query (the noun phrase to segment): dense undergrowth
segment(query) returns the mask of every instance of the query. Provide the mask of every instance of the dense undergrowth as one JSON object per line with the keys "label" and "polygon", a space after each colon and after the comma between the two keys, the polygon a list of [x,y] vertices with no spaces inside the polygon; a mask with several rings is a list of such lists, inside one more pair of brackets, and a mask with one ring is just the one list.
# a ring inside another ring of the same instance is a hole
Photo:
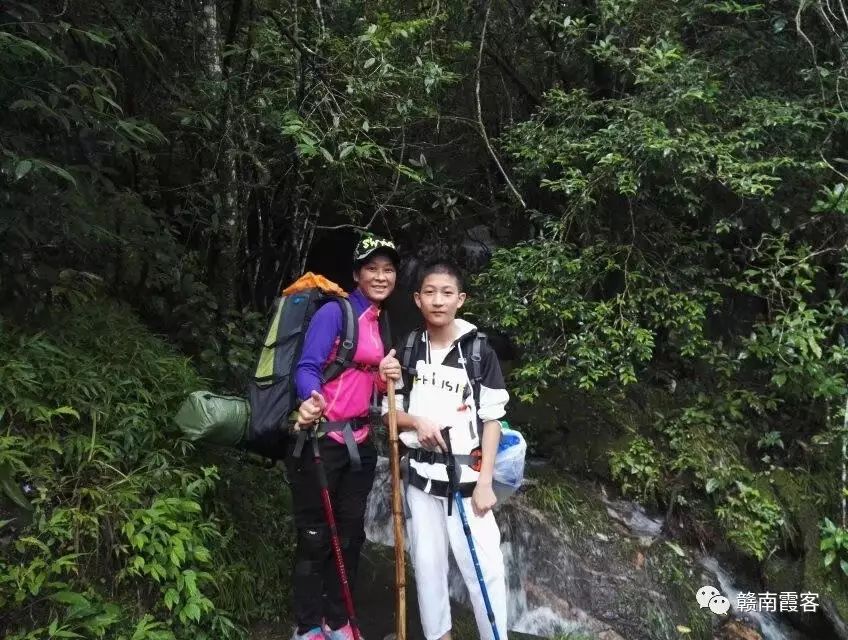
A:
{"label": "dense undergrowth", "polygon": [[0,333],[0,386],[3,390],[0,457],[3,485],[0,538],[0,635],[11,640],[64,637],[164,640],[172,638],[240,638],[243,624],[255,616],[270,618],[284,612],[287,547],[286,493],[280,476],[246,464],[226,451],[207,461],[176,435],[170,419],[183,396],[202,385],[190,362],[147,331],[126,308],[111,304],[91,303],[83,307],[54,310],[53,320],[36,331],[3,324]]}

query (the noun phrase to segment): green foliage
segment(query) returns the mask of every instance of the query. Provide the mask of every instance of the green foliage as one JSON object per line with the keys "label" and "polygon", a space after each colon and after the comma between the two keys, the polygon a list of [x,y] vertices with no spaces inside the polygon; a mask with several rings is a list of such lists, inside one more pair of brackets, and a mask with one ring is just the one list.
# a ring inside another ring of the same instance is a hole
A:
{"label": "green foliage", "polygon": [[[742,442],[753,440],[758,430],[745,427],[768,408],[775,409],[773,404],[761,404],[761,399],[754,395],[742,392],[728,393],[713,400],[701,395],[694,406],[687,407],[678,416],[663,423],[661,430],[667,438],[670,456],[669,470],[677,474],[690,474],[694,479],[691,489],[696,489],[695,497],[707,497],[714,509],[718,520],[730,541],[743,551],[762,560],[776,545],[784,526],[783,514],[773,497],[759,489],[759,479],[768,475],[752,471],[746,463]],[[763,437],[774,438],[774,432],[769,432]]]}
{"label": "green foliage", "polygon": [[779,531],[784,523],[781,509],[772,498],[763,494],[757,489],[737,480],[734,490],[725,495],[722,503],[716,509],[716,513],[730,541],[759,560],[763,560],[775,547]]}
{"label": "green foliage", "polygon": [[[121,79],[109,65],[114,51],[128,45],[123,34],[115,30],[69,22],[70,16],[58,11],[54,19],[44,19],[33,6],[12,1],[0,11],[0,63],[7,85],[0,99],[6,117],[0,147],[0,174],[5,194],[0,206],[4,229],[0,273],[5,292],[36,310],[42,308],[47,293],[65,267],[76,266],[81,271],[97,271],[105,259],[127,250],[163,255],[171,251],[169,229],[152,243],[156,226],[142,194],[122,189],[115,181],[127,164],[123,158],[150,159],[150,152],[166,141],[162,131],[151,121],[132,116],[121,105]],[[75,252],[86,260],[55,260],[45,248],[62,239],[73,243]],[[168,264],[152,265],[155,278]]]}
{"label": "green foliage", "polygon": [[[673,504],[676,508],[685,507],[694,501],[705,501],[713,510],[717,521],[730,542],[743,552],[762,561],[776,546],[785,527],[783,512],[771,494],[759,488],[769,472],[751,472],[739,442],[753,439],[753,434],[746,434],[745,423],[752,409],[750,399],[741,394],[726,394],[724,402],[710,400],[703,396],[671,418],[660,419],[654,440],[638,434],[629,437],[626,446],[610,451],[610,465],[612,476],[620,485],[623,491],[649,504]],[[764,435],[761,441],[774,442],[777,432],[772,431]],[[687,484],[680,486],[679,479],[687,477]]]}
{"label": "green foliage", "polygon": [[525,495],[533,507],[553,517],[555,522],[562,523],[568,530],[591,531],[604,531],[608,522],[607,513],[594,504],[592,493],[572,479],[564,480],[552,467],[532,471],[533,483]]}
{"label": "green foliage", "polygon": [[[828,36],[807,22],[802,38],[784,28],[792,16],[785,5],[636,1],[579,4],[539,3],[531,18],[551,44],[546,52],[563,80],[549,87],[532,116],[511,126],[499,139],[525,192],[538,194],[528,218],[533,238],[499,249],[475,284],[475,313],[482,323],[498,327],[516,343],[518,357],[509,377],[521,400],[532,401],[555,384],[580,398],[585,389],[616,391],[664,372],[674,405],[609,457],[612,472],[627,492],[672,508],[708,503],[729,540],[760,560],[779,544],[784,515],[765,487],[770,472],[782,466],[834,472],[837,456],[806,454],[814,435],[828,422],[827,407],[842,400],[846,389],[844,328],[848,322],[843,250],[848,231],[843,174],[845,111],[830,75],[844,64],[825,44]],[[829,494],[824,501],[833,506],[841,497]]]}
{"label": "green foliage", "polygon": [[842,574],[848,576],[848,531],[842,527],[838,526],[828,518],[824,518],[819,528],[821,533],[820,549],[823,553],[823,565],[825,569],[830,569],[832,565],[839,568]]}
{"label": "green foliage", "polygon": [[[16,485],[23,486],[32,505],[32,514],[10,504],[4,511],[5,544],[0,559],[0,604],[9,615],[5,638],[71,637],[164,640],[168,638],[239,638],[241,630],[220,603],[228,599],[238,570],[256,550],[239,546],[227,523],[227,503],[215,497],[220,480],[216,468],[193,463],[185,444],[178,440],[170,419],[184,396],[202,384],[184,358],[173,356],[162,342],[148,334],[128,311],[98,302],[83,308],[64,309],[59,320],[38,333],[24,332],[5,322],[0,337],[0,383],[6,391],[0,450],[0,463],[9,466]],[[251,613],[241,610],[242,620]]]}
{"label": "green foliage", "polygon": [[643,437],[638,436],[630,440],[626,449],[619,451],[613,451],[610,455],[610,464],[612,476],[620,485],[624,493],[637,497],[645,503],[655,503],[658,495],[663,474],[661,455],[650,441]]}
{"label": "green foliage", "polygon": [[[750,337],[741,339],[739,358],[754,357],[770,366],[770,382],[792,398],[838,398],[845,390],[844,363],[848,354],[845,342],[832,340],[848,320],[848,309],[836,288],[816,293],[816,283],[823,281],[828,265],[816,263],[814,250],[807,243],[791,244],[788,235],[777,237],[765,233],[758,247],[752,251],[752,261],[736,282],[737,289],[760,297],[767,302],[770,318],[754,323]],[[845,273],[845,265],[839,264],[840,273]]]}
{"label": "green foliage", "polygon": [[[475,280],[475,289],[485,293],[472,307],[483,323],[495,324],[508,333],[522,350],[522,361],[512,374],[523,400],[532,400],[543,389],[555,381],[564,381],[582,389],[590,389],[600,384],[618,383],[624,385],[634,382],[639,371],[654,355],[656,332],[667,332],[668,340],[682,353],[692,357],[707,348],[703,327],[706,311],[714,296],[711,292],[702,293],[696,290],[676,291],[666,283],[653,281],[650,272],[642,272],[630,264],[632,250],[626,246],[600,245],[582,249],[564,242],[543,240],[496,252],[487,271]],[[616,291],[604,292],[611,285]]]}
{"label": "green foliage", "polygon": [[[156,327],[179,337],[186,351],[203,359],[204,373],[232,386],[243,372],[239,325],[265,310],[282,285],[301,273],[319,226],[359,229],[392,223],[399,227],[414,219],[413,201],[431,202],[431,190],[443,198],[436,166],[427,160],[429,140],[414,129],[438,114],[434,104],[461,77],[450,68],[461,46],[441,34],[450,12],[419,15],[401,3],[380,3],[375,14],[364,20],[353,5],[326,15],[319,5],[293,9],[262,1],[250,8],[238,3],[183,15],[165,2],[143,7],[121,1],[98,13],[79,5],[51,12],[14,0],[0,8],[0,67],[6,80],[0,106],[8,116],[0,126],[0,173],[5,195],[0,201],[0,291],[7,307],[18,301],[22,314],[45,312],[55,288],[68,285],[63,274],[72,273],[131,303]],[[445,214],[454,215],[455,196]]]}
{"label": "green foliage", "polygon": [[[42,626],[14,633],[114,635],[119,627],[145,638],[228,633],[225,620],[281,612],[285,594],[278,560],[286,543],[285,498],[262,489],[264,477],[240,470],[243,485],[231,478],[239,462],[223,454],[210,465],[186,461],[166,436],[168,410],[197,381],[187,364],[143,340],[132,348],[93,316],[66,326],[59,305],[81,306],[106,296],[130,303],[152,327],[178,344],[222,390],[238,391],[253,362],[265,310],[280,286],[315,262],[314,244],[366,228],[391,233],[408,253],[460,253],[474,243],[464,232],[485,224],[499,248],[474,284],[473,315],[512,340],[518,356],[509,376],[512,395],[531,403],[547,390],[622,398],[637,385],[662,384],[670,399],[610,461],[626,492],[676,510],[704,502],[736,545],[758,558],[778,544],[782,518],[764,484],[780,467],[831,476],[840,463],[831,415],[845,392],[847,292],[846,115],[839,85],[847,70],[838,43],[845,35],[815,4],[625,0],[469,4],[457,2],[203,3],[203,11],[186,12],[175,3],[75,3],[39,8],[14,0],[0,7],[0,110],[0,306],[5,317],[52,328],[41,335],[10,328],[3,338],[4,433],[0,434],[0,489],[14,505],[15,590],[4,581],[2,595]],[[570,512],[570,497],[551,492],[538,497],[551,511]],[[530,207],[519,211],[503,186],[509,177]],[[842,496],[834,480],[821,504],[834,509]],[[249,539],[257,554],[244,558],[234,542]],[[245,526],[261,513],[262,527]]]}

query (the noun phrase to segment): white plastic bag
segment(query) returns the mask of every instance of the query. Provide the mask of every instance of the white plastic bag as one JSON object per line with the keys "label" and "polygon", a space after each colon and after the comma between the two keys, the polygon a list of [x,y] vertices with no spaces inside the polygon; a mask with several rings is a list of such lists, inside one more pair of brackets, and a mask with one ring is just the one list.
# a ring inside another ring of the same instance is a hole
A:
{"label": "white plastic bag", "polygon": [[495,460],[493,476],[493,488],[500,503],[505,500],[520,488],[524,475],[525,459],[527,446],[524,438],[520,432],[510,428],[506,422],[502,421],[501,439]]}

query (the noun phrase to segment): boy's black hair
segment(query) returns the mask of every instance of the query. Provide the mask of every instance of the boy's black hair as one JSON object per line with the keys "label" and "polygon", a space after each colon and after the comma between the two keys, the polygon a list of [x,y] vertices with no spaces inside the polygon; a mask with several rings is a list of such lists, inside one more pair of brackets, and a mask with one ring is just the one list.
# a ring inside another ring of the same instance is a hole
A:
{"label": "boy's black hair", "polygon": [[429,261],[423,265],[419,272],[416,291],[420,291],[426,278],[431,275],[436,274],[444,274],[452,277],[456,280],[458,292],[464,292],[464,278],[460,269],[455,263],[445,259],[435,259]]}

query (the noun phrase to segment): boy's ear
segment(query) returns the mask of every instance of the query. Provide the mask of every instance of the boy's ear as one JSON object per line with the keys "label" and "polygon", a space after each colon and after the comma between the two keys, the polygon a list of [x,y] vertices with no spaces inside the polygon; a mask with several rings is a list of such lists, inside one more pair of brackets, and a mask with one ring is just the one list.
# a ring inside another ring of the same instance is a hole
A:
{"label": "boy's ear", "polygon": [[461,291],[458,295],[458,303],[457,308],[461,308],[466,300],[466,293]]}
{"label": "boy's ear", "polygon": [[353,279],[354,283],[358,284],[359,282],[359,274],[358,270],[353,270]]}
{"label": "boy's ear", "polygon": [[420,311],[421,307],[420,293],[416,291],[416,292],[413,293],[414,302],[419,309]]}

